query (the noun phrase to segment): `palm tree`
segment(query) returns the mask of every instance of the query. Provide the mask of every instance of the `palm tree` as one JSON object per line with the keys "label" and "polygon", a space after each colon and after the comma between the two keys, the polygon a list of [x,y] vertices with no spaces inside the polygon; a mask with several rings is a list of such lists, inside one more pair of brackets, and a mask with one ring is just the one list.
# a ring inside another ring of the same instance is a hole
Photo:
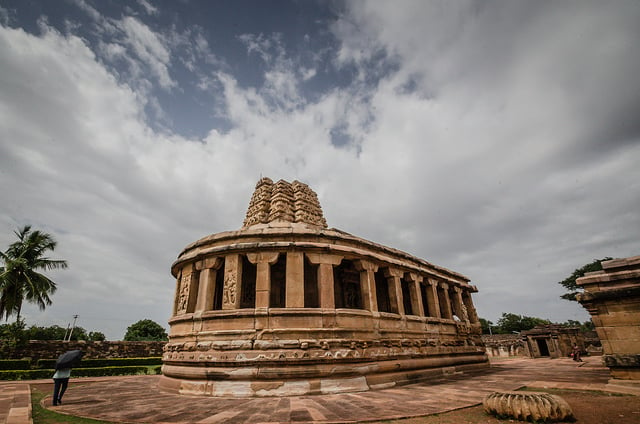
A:
{"label": "palm tree", "polygon": [[52,303],[49,296],[56,291],[56,283],[38,271],[43,270],[63,269],[68,267],[65,260],[53,260],[43,256],[47,251],[55,249],[57,243],[50,234],[36,230],[32,231],[30,226],[26,226],[14,232],[18,238],[17,242],[12,243],[5,252],[0,252],[0,257],[5,265],[0,268],[0,318],[4,317],[6,321],[14,313],[19,322],[23,300],[37,304],[41,310]]}

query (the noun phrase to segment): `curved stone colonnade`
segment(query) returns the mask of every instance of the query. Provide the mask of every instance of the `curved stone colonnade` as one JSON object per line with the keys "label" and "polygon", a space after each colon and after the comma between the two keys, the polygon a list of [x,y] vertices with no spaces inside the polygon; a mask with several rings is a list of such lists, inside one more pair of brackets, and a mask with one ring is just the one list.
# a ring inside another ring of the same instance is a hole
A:
{"label": "curved stone colonnade", "polygon": [[279,221],[252,224],[240,230],[213,234],[186,247],[172,267],[172,273],[177,279],[173,316],[170,320],[170,341],[165,348],[161,387],[174,392],[214,396],[274,396],[361,391],[417,381],[450,372],[486,367],[489,363],[480,338],[480,324],[470,295],[477,290],[466,277],[400,251],[359,238],[338,230],[302,222]]}

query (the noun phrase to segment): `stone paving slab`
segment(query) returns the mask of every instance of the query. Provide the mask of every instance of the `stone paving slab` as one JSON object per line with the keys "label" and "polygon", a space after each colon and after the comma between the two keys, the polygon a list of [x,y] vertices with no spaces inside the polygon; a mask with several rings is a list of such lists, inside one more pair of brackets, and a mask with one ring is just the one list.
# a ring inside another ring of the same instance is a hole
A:
{"label": "stone paving slab", "polygon": [[340,423],[371,421],[429,415],[480,404],[485,395],[498,390],[515,390],[525,385],[535,387],[568,385],[572,388],[587,388],[591,390],[605,390],[609,375],[608,369],[602,366],[599,358],[595,357],[582,364],[566,359],[538,359],[518,358],[493,361],[491,369],[473,374],[459,374],[428,382],[360,393],[286,397],[254,398],[219,398],[184,396],[162,392],[157,388],[158,376],[143,376],[91,380],[73,379],[60,407],[51,407],[49,396],[45,401],[46,406],[62,413],[116,422],[139,423],[229,423],[247,424],[295,422]]}
{"label": "stone paving slab", "polygon": [[0,385],[0,424],[28,424],[32,423],[32,417],[30,389],[29,384],[21,382],[17,383],[13,382]]}

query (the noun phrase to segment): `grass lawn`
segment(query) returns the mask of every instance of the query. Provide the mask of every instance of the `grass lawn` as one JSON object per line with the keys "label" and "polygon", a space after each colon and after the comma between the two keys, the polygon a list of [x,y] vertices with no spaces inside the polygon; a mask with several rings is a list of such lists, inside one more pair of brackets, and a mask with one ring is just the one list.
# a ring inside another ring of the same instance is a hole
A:
{"label": "grass lawn", "polygon": [[79,417],[58,413],[49,409],[44,408],[40,405],[43,398],[50,394],[32,386],[31,391],[32,412],[33,422],[35,424],[82,424],[105,424],[110,422]]}

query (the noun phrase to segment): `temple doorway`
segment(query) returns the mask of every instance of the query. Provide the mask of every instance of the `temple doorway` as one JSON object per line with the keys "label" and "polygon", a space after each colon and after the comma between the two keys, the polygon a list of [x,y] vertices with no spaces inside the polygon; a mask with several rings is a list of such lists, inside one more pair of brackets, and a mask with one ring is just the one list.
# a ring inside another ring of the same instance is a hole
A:
{"label": "temple doorway", "polygon": [[546,340],[547,339],[536,339],[537,344],[539,352],[540,352],[540,356],[547,357],[551,356],[550,355],[550,354]]}

